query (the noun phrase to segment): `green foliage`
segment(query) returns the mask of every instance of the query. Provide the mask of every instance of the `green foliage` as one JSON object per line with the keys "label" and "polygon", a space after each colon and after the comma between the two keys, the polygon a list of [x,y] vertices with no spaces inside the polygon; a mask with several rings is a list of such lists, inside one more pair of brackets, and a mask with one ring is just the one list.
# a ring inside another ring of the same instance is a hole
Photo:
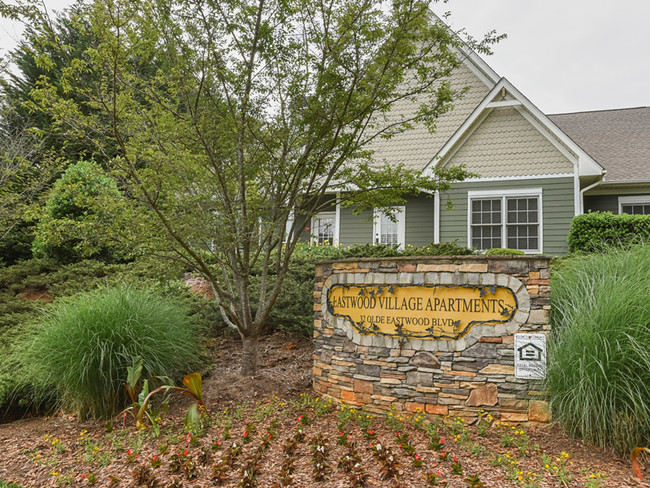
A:
{"label": "green foliage", "polygon": [[[470,175],[463,167],[436,168],[427,176],[394,161],[390,164],[374,159],[372,141],[396,137],[418,125],[434,132],[437,118],[448,112],[465,90],[446,81],[454,69],[461,67],[465,45],[485,53],[501,37],[490,34],[481,42],[460,38],[431,13],[428,2],[337,0],[315,10],[312,2],[214,2],[118,0],[81,5],[77,24],[80,37],[93,39],[87,49],[74,52],[58,78],[45,78],[31,94],[31,108],[49,115],[65,140],[85,139],[96,146],[92,152],[108,155],[106,163],[128,196],[131,240],[143,249],[169,254],[209,279],[223,309],[245,339],[259,336],[283,283],[291,254],[302,232],[292,214],[308,219],[320,211],[325,195],[341,191],[340,205],[357,209],[377,208],[389,211],[408,194],[448,190],[450,182],[460,181]],[[391,108],[407,99],[414,103],[409,117],[391,113]],[[58,53],[40,48],[43,63],[52,65]],[[254,370],[253,355],[243,355],[246,374]],[[259,268],[273,271],[248,279]],[[75,94],[72,99],[61,93],[60,86]],[[219,266],[209,267],[208,253]]]}
{"label": "green foliage", "polygon": [[614,214],[607,212],[590,212],[573,218],[568,238],[569,251],[597,252],[612,246],[624,246],[642,242],[650,238],[650,216],[646,215]]}
{"label": "green foliage", "polygon": [[114,180],[108,177],[96,163],[87,161],[80,161],[68,168],[55,184],[40,216],[33,245],[34,256],[52,258],[60,262],[71,262],[86,258],[95,258],[107,261],[114,261],[127,251],[119,246],[117,236],[110,233],[111,224],[115,228],[115,212],[111,212],[120,202],[121,195]]}
{"label": "green foliage", "polygon": [[0,481],[0,488],[22,488],[20,485],[13,483],[8,482],[1,480]]}
{"label": "green foliage", "polygon": [[525,255],[525,252],[521,250],[506,248],[493,248],[485,251],[485,256],[498,256],[519,255]]}
{"label": "green foliage", "polygon": [[19,364],[16,351],[19,345],[28,341],[28,335],[35,325],[55,304],[49,302],[22,298],[22,294],[32,289],[34,295],[49,292],[55,300],[101,287],[129,283],[155,290],[161,295],[180,302],[189,310],[192,317],[207,335],[215,335],[223,332],[223,322],[215,300],[208,299],[198,293],[191,292],[179,278],[184,270],[168,261],[159,261],[142,257],[135,262],[121,264],[110,264],[89,260],[67,265],[61,265],[49,260],[34,259],[0,269],[0,367],[0,417],[22,415],[27,406],[37,407],[32,386],[24,375],[15,375]]}
{"label": "green foliage", "polygon": [[[394,246],[365,244],[342,248],[327,246],[312,246],[305,244],[299,244],[291,257],[289,269],[276,303],[267,320],[267,329],[278,329],[301,334],[310,337],[313,332],[313,289],[315,262],[338,259],[409,256],[469,255],[474,253],[471,249],[458,245],[456,241],[451,241],[419,247],[409,246],[402,250]],[[257,284],[255,274],[252,281]]]}
{"label": "green foliage", "polygon": [[177,376],[197,365],[201,347],[196,323],[191,319],[186,308],[174,301],[149,291],[126,286],[102,288],[61,300],[36,331],[33,341],[23,352],[23,361],[33,383],[45,390],[55,386],[63,405],[78,412],[81,417],[110,418],[128,404],[128,396],[124,388],[128,368],[135,356],[142,356],[144,376]]}
{"label": "green foliage", "polygon": [[603,254],[593,254],[565,262],[552,278],[551,284],[552,294],[551,320],[553,331],[549,345],[549,363],[547,381],[554,417],[571,433],[599,446],[612,447],[622,454],[629,452],[632,447],[650,444],[650,309],[648,298],[650,294],[650,246],[641,246],[629,250],[611,249]]}

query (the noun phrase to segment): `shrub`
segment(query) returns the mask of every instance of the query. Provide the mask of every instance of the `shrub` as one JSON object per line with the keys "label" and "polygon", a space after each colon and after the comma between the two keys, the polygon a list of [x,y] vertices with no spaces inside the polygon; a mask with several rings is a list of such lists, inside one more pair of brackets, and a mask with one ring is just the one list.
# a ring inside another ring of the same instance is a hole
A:
{"label": "shrub", "polygon": [[148,291],[127,286],[102,288],[62,300],[37,331],[31,345],[23,351],[23,358],[32,383],[46,392],[52,385],[60,395],[61,405],[77,412],[81,417],[110,418],[126,406],[128,397],[123,386],[127,376],[127,369],[137,355],[143,358],[143,377],[158,376],[178,377],[195,367],[201,350],[199,334],[195,322],[189,317],[187,309],[174,301]]}
{"label": "shrub", "polygon": [[521,250],[506,248],[493,248],[485,251],[485,256],[498,256],[519,255],[525,255],[525,252]]}
{"label": "shrub", "polygon": [[650,247],[638,247],[630,250],[612,249],[605,254],[594,254],[565,262],[552,280],[551,326],[553,331],[549,345],[549,363],[547,381],[554,416],[568,432],[600,446],[612,447],[621,453],[628,453],[632,447],[650,445],[650,301]]}
{"label": "shrub", "polygon": [[122,204],[121,195],[114,180],[105,175],[100,166],[93,162],[80,161],[68,167],[60,179],[56,181],[39,218],[33,243],[32,250],[35,256],[53,258],[60,262],[72,262],[91,257],[107,261],[118,261],[127,251],[124,247],[119,245],[118,235],[111,235],[111,222],[121,213],[115,210]]}
{"label": "shrub", "polygon": [[616,245],[626,245],[638,243],[647,239],[650,235],[650,215],[634,215],[626,214],[616,215],[609,212],[591,212],[573,218],[568,238],[569,252],[579,251],[592,252]]}

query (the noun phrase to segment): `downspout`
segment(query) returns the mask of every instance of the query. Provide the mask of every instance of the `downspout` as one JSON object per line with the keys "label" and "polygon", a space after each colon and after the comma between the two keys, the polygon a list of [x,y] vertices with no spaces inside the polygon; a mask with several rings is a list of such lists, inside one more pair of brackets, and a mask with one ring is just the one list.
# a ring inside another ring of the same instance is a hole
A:
{"label": "downspout", "polygon": [[584,193],[589,190],[594,188],[602,183],[606,171],[605,169],[601,175],[599,180],[592,184],[580,190],[580,214],[584,214]]}

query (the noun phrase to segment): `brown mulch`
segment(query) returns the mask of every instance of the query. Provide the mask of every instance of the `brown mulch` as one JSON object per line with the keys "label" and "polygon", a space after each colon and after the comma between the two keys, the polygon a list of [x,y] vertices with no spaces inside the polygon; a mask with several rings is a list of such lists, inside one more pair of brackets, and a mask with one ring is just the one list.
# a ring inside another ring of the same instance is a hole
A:
{"label": "brown mulch", "polygon": [[[229,476],[221,486],[236,487],[241,480],[246,461],[261,443],[260,437],[270,426],[273,417],[278,419],[277,435],[260,459],[257,486],[270,487],[277,482],[282,463],[287,457],[281,446],[298,431],[298,414],[305,413],[313,421],[304,427],[305,440],[299,443],[295,458],[294,487],[347,487],[351,484],[336,462],[346,450],[337,444],[339,416],[338,408],[319,417],[310,408],[302,411],[293,407],[301,400],[300,394],[309,392],[313,347],[310,341],[285,334],[274,334],[261,341],[259,369],[255,377],[243,378],[238,374],[240,347],[233,339],[216,339],[212,345],[215,366],[203,381],[207,407],[219,420],[226,409],[233,420],[230,439],[224,439],[223,424],[210,426],[203,437],[188,444],[182,428],[183,405],[177,401],[164,418],[161,437],[143,442],[129,423],[108,433],[103,423],[83,422],[64,412],[52,417],[26,419],[0,425],[0,479],[20,484],[25,487],[90,486],[87,477],[90,469],[97,477],[96,487],[136,487],[132,473],[140,466],[149,466],[154,455],[160,456],[163,466],[152,471],[158,487],[166,487],[177,481],[187,488],[216,486],[211,477],[212,467],[228,446],[235,442],[242,444],[245,421],[254,421],[258,427],[251,443],[243,445],[243,453],[237,457]],[[438,452],[428,449],[428,438],[422,430],[408,428],[410,439],[425,463],[421,468],[412,467],[410,458],[401,453],[394,434],[381,418],[375,418],[372,425],[377,437],[371,441],[365,439],[358,425],[351,423],[346,428],[352,440],[357,441],[363,469],[369,476],[365,486],[386,488],[397,486],[417,488],[427,486],[423,473],[439,470],[450,488],[466,487],[465,475],[477,473],[488,488],[523,487],[508,479],[505,468],[490,465],[495,454],[514,450],[502,448],[497,433],[478,438],[474,427],[470,427],[472,442],[479,442],[486,450],[477,456],[455,442],[447,426],[440,430],[451,458],[456,457],[461,462],[465,476],[451,474],[449,461],[440,461]],[[606,476],[600,486],[615,488],[649,486],[632,476],[628,460],[569,438],[556,426],[527,429],[532,447],[527,456],[518,458],[523,472],[544,473],[544,478],[537,486],[544,488],[562,486],[541,466],[541,456],[545,453],[553,457],[564,451],[570,455],[571,488],[585,487],[588,474],[599,472]],[[329,439],[327,457],[332,470],[325,482],[313,481],[312,448],[308,443],[318,433]],[[380,465],[371,453],[370,442],[391,448],[400,463],[400,481],[380,479]],[[197,477],[188,481],[182,474],[170,474],[169,469],[172,453],[185,451],[197,466]],[[99,449],[91,456],[82,445],[79,437],[90,438]],[[128,449],[136,450],[139,457],[129,464]],[[160,455],[158,448],[163,443],[169,444],[169,452]],[[212,450],[213,443],[218,440],[222,442],[220,449]],[[66,446],[63,453],[56,451],[59,445]],[[110,476],[120,479],[110,486]],[[201,460],[203,450],[210,459]],[[268,405],[265,415],[259,412]]]}

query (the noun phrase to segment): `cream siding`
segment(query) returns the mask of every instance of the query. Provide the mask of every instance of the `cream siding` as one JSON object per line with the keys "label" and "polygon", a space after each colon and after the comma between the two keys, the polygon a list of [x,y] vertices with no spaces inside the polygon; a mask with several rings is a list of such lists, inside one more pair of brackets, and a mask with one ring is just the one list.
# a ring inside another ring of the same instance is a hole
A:
{"label": "cream siding", "polygon": [[[396,135],[389,139],[379,139],[371,144],[370,149],[375,151],[374,157],[378,161],[385,161],[392,164],[402,164],[411,169],[422,170],[455,132],[489,92],[489,88],[463,63],[453,74],[450,80],[452,88],[456,90],[461,90],[465,87],[470,87],[454,104],[453,109],[438,118],[435,133],[431,134],[423,124],[415,124],[413,128],[401,134]],[[388,116],[387,123],[392,123],[414,116],[420,106],[412,101],[404,100],[395,104]]]}
{"label": "cream siding", "polygon": [[467,169],[484,177],[528,176],[572,173],[574,168],[571,162],[514,108],[510,107],[494,108],[483,121],[459,148],[446,164],[446,166],[466,165]]}

